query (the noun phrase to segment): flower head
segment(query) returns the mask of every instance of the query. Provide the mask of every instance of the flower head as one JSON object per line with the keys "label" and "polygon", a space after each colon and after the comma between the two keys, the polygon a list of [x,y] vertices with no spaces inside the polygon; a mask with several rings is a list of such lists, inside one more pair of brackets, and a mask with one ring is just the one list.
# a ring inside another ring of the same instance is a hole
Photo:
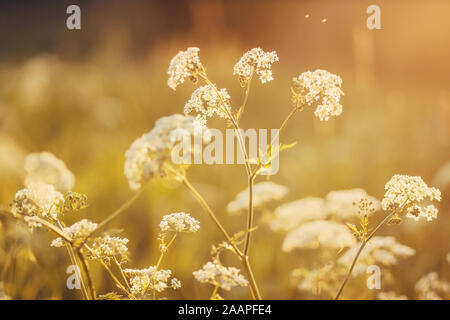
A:
{"label": "flower head", "polygon": [[273,63],[280,60],[279,59],[275,51],[269,52],[265,52],[260,48],[254,48],[244,54],[234,67],[234,75],[238,75],[240,83],[243,88],[254,74],[258,75],[261,82],[264,83],[272,81],[273,77],[271,68]]}
{"label": "flower head", "polygon": [[177,213],[174,213],[164,216],[160,224],[160,228],[162,232],[172,231],[175,232],[195,232],[199,230],[200,226],[200,222],[195,219],[187,213],[181,212]]}
{"label": "flower head", "polygon": [[327,218],[328,214],[325,208],[324,200],[321,198],[311,197],[307,197],[295,201],[283,204],[275,209],[274,214],[274,219],[270,223],[271,228],[276,231],[289,231],[298,227],[302,224],[314,220],[319,220]]}
{"label": "flower head", "polygon": [[427,186],[420,176],[412,176],[395,174],[386,184],[385,187],[386,192],[381,203],[383,210],[402,210],[396,214],[405,211],[407,217],[417,220],[420,218],[425,218],[428,222],[437,217],[438,210],[433,205],[421,206],[421,202],[426,200],[431,201],[435,200],[440,201],[441,199],[441,193],[439,189]]}
{"label": "flower head", "polygon": [[441,300],[450,298],[450,283],[439,279],[439,275],[435,272],[431,272],[424,276],[417,282],[415,286],[415,290],[418,295],[418,299],[423,300]]}
{"label": "flower head", "polygon": [[58,210],[57,209],[59,204],[63,203],[64,199],[63,195],[54,189],[52,185],[41,183],[32,183],[25,188],[17,192],[11,206],[13,214],[20,214],[30,216],[35,216],[46,219],[49,218],[56,218],[58,214]]}
{"label": "flower head", "polygon": [[89,259],[101,259],[109,263],[111,259],[115,258],[120,262],[124,262],[128,260],[128,249],[127,245],[129,241],[127,238],[111,237],[109,234],[104,236],[95,238],[92,242],[91,247],[91,251],[89,251]]}
{"label": "flower head", "polygon": [[[173,176],[172,172],[167,170],[165,165],[169,164],[179,170],[181,175],[184,167],[176,164],[171,161],[172,150],[178,142],[185,137],[198,136],[202,137],[204,142],[208,142],[208,130],[202,127],[200,123],[194,118],[190,116],[185,116],[178,114],[165,117],[159,119],[155,122],[155,126],[150,132],[146,133],[136,140],[132,144],[125,154],[125,159],[124,173],[128,180],[131,189],[137,190],[146,182],[152,178]],[[190,150],[192,153],[199,152],[198,147]]]}
{"label": "flower head", "polygon": [[226,267],[222,265],[217,261],[215,262],[209,262],[204,265],[200,270],[193,272],[194,277],[201,283],[208,283],[215,286],[218,286],[223,289],[228,291],[232,288],[236,286],[247,286],[248,282],[241,273],[239,269],[232,267]]}
{"label": "flower head", "polygon": [[[406,258],[415,254],[415,250],[405,245],[401,244],[393,237],[374,236],[367,244],[365,248],[362,252],[355,266],[354,274],[361,274],[365,273],[368,266],[375,264],[379,264],[388,267],[397,264],[400,259]],[[359,249],[359,243],[348,250],[338,259],[338,263],[346,266],[350,266],[356,253]]]}
{"label": "flower head", "polygon": [[197,88],[193,93],[191,97],[184,107],[184,111],[185,115],[187,115],[194,112],[197,113],[197,119],[204,125],[206,125],[207,118],[212,117],[215,115],[226,119],[229,117],[228,115],[231,109],[230,102],[231,98],[226,89],[223,88],[219,90],[216,89],[215,86],[209,84],[204,86]]}
{"label": "flower head", "polygon": [[25,186],[34,183],[43,183],[53,185],[57,191],[64,192],[72,190],[75,180],[73,173],[68,169],[63,161],[57,158],[51,152],[42,152],[38,153],[32,153],[26,156],[24,166],[26,174],[25,181]]}
{"label": "flower head", "polygon": [[323,248],[340,249],[346,247],[350,247],[356,244],[356,241],[352,234],[345,225],[333,221],[321,220],[308,222],[288,233],[284,240],[282,247],[283,251],[289,252],[295,249],[310,249]]}
{"label": "flower head", "polygon": [[[97,223],[94,223],[86,219],[83,219],[75,223],[69,227],[63,228],[63,232],[67,235],[73,240],[83,240],[90,235],[93,231],[97,229]],[[52,241],[51,246],[56,247],[60,247],[64,246],[64,242],[62,238],[59,237]]]}
{"label": "flower head", "polygon": [[[272,202],[279,201],[287,194],[288,190],[286,187],[269,181],[257,183],[253,186],[253,205],[254,209],[263,207],[268,204]],[[231,202],[227,205],[227,209],[228,213],[233,214],[239,214],[248,209],[248,188],[237,194],[236,199]]]}
{"label": "flower head", "polygon": [[171,61],[168,70],[169,77],[168,82],[168,86],[174,90],[176,90],[177,86],[183,83],[187,77],[192,80],[195,84],[198,80],[198,75],[205,72],[198,55],[200,49],[195,47],[191,47],[184,51],[180,51]]}
{"label": "flower head", "polygon": [[313,72],[309,71],[303,73],[296,78],[293,78],[292,91],[293,95],[292,98],[294,107],[302,109],[306,106],[317,106],[314,114],[322,121],[328,121],[333,116],[337,116],[341,114],[343,109],[340,103],[340,99],[344,94],[341,89],[342,79],[338,76],[327,71],[319,69]]}
{"label": "flower head", "polygon": [[361,199],[367,199],[367,206],[370,202],[372,207],[374,211],[370,210],[369,214],[380,209],[381,207],[380,202],[375,198],[369,195],[364,189],[356,188],[355,189],[343,190],[338,190],[329,192],[326,197],[326,208],[329,213],[335,217],[341,220],[346,221],[349,219],[355,218],[360,216],[363,208],[359,208],[359,203]]}
{"label": "flower head", "polygon": [[165,270],[163,269],[159,270],[156,266],[152,266],[145,269],[125,269],[123,270],[129,279],[131,287],[131,293],[138,296],[145,296],[148,291],[163,292],[165,289],[170,288],[176,289],[182,286],[179,280],[175,278],[170,279],[172,274],[171,270]]}

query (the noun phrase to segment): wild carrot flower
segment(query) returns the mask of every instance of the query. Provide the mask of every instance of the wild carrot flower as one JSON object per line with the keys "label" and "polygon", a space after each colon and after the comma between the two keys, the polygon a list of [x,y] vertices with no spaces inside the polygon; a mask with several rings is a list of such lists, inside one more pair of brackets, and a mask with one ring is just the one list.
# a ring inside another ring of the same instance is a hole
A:
{"label": "wild carrot flower", "polygon": [[[63,232],[67,235],[74,240],[83,240],[87,237],[96,229],[98,225],[86,219],[83,219],[75,223],[69,227],[63,228]],[[64,240],[60,237],[59,237],[52,241],[51,246],[54,247],[61,247],[65,245]]]}
{"label": "wild carrot flower", "polygon": [[341,91],[342,79],[338,76],[327,71],[319,69],[313,72],[309,71],[303,73],[296,78],[293,78],[292,89],[292,100],[295,107],[301,110],[306,106],[316,106],[315,115],[317,117],[322,121],[328,121],[333,116],[337,116],[341,114],[343,109],[339,99],[345,94]]}
{"label": "wild carrot flower", "polygon": [[25,159],[24,167],[26,172],[25,185],[38,182],[53,185],[57,191],[64,192],[72,190],[75,180],[73,173],[68,169],[63,161],[57,158],[51,152],[41,152],[39,153],[30,153]]}
{"label": "wild carrot flower", "polygon": [[313,220],[321,220],[327,218],[328,214],[325,208],[324,200],[321,198],[311,197],[307,197],[295,201],[283,204],[275,209],[274,214],[274,219],[270,223],[271,230],[280,231],[289,231],[294,229],[306,222]]}
{"label": "wild carrot flower", "polygon": [[231,111],[230,96],[225,88],[218,90],[212,85],[209,84],[198,88],[194,91],[191,97],[184,107],[184,114],[188,115],[193,112],[197,113],[196,119],[206,127],[207,118],[212,117],[216,115],[222,118],[228,119],[228,115]]}
{"label": "wild carrot flower", "polygon": [[208,283],[214,286],[218,286],[223,289],[228,291],[237,286],[247,286],[248,282],[241,273],[239,269],[232,267],[226,267],[222,265],[217,261],[215,262],[209,262],[204,265],[200,270],[193,272],[194,277],[201,283]]}
{"label": "wild carrot flower", "polygon": [[245,53],[235,65],[234,68],[234,75],[238,75],[241,86],[244,87],[253,75],[254,74],[258,75],[261,82],[264,83],[272,81],[273,77],[271,68],[273,63],[280,60],[279,59],[275,51],[269,52],[265,52],[260,48],[254,48],[249,51]]}
{"label": "wild carrot flower", "polygon": [[30,216],[35,216],[46,219],[51,218],[56,219],[58,214],[57,205],[63,203],[64,199],[63,195],[54,189],[52,185],[41,183],[32,183],[25,188],[17,192],[14,199],[11,204],[11,209],[13,214],[20,214]]}
{"label": "wild carrot flower", "polygon": [[[155,127],[149,132],[143,135],[132,144],[125,154],[125,161],[124,172],[127,179],[132,190],[137,190],[147,181],[155,177],[172,177],[173,173],[166,170],[165,164],[169,164],[177,168],[182,175],[184,169],[182,166],[174,164],[171,160],[171,155],[172,149],[184,136],[205,138],[202,140],[207,143],[208,130],[203,128],[199,122],[193,117],[176,114],[171,116],[160,118],[155,123]],[[193,153],[198,152],[197,148],[190,150]]]}
{"label": "wild carrot flower", "polygon": [[184,51],[180,51],[171,61],[168,70],[169,77],[168,82],[168,86],[174,90],[176,90],[177,86],[183,83],[187,77],[195,83],[198,81],[198,75],[205,72],[205,70],[201,63],[199,58],[198,53],[200,49],[195,47],[191,47]]}
{"label": "wild carrot flower", "polygon": [[350,247],[356,244],[356,241],[352,234],[345,225],[333,221],[319,220],[305,223],[296,229],[288,233],[284,240],[282,247],[283,251],[288,252],[292,251],[295,249],[311,249],[322,248],[341,249],[345,247]]}
{"label": "wild carrot flower", "polygon": [[[353,271],[354,275],[362,274],[366,272],[367,267],[373,264],[379,264],[388,267],[397,264],[400,259],[406,258],[415,254],[415,250],[396,241],[395,237],[390,237],[374,236],[367,244],[364,250],[362,251]],[[338,263],[346,266],[350,266],[356,253],[359,249],[359,243],[348,250],[338,259]]]}
{"label": "wild carrot flower", "polygon": [[172,231],[175,232],[195,232],[199,230],[200,226],[200,222],[195,219],[187,213],[180,212],[178,213],[174,213],[167,215],[165,215],[160,223],[160,228],[162,232]]}
{"label": "wild carrot flower", "polygon": [[123,269],[124,272],[129,278],[131,289],[132,294],[139,296],[145,296],[148,291],[163,292],[165,289],[170,288],[176,289],[181,287],[181,283],[175,277],[169,282],[172,274],[171,270],[163,270],[165,269],[158,270],[155,265],[150,267],[145,269]]}
{"label": "wild carrot flower", "polygon": [[[286,187],[269,181],[257,183],[253,185],[253,208],[261,208],[268,204],[272,202],[279,201],[287,194],[288,190]],[[243,212],[248,209],[248,199],[249,193],[247,187],[246,189],[238,193],[235,199],[227,205],[227,209],[228,213],[233,214],[238,214]]]}
{"label": "wild carrot flower", "polygon": [[[386,184],[385,187],[386,192],[381,203],[383,210],[401,210],[401,212],[397,212],[397,214],[405,212],[407,217],[417,220],[420,218],[425,218],[428,222],[437,217],[438,210],[432,205],[429,205],[424,207],[420,204],[426,200],[432,201],[434,200],[441,201],[441,193],[439,189],[427,186],[420,176],[412,176],[395,174]],[[394,217],[398,219],[400,217]]]}
{"label": "wild carrot flower", "polygon": [[102,259],[109,264],[111,259],[116,259],[120,263],[128,261],[128,249],[127,245],[129,241],[127,238],[111,237],[109,234],[104,236],[95,238],[91,244],[91,251],[89,251],[89,258],[96,260]]}

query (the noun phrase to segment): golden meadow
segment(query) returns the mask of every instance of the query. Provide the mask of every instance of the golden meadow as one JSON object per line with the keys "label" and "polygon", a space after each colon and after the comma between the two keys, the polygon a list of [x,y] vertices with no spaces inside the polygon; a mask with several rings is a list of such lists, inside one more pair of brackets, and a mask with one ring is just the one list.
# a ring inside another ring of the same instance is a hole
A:
{"label": "golden meadow", "polygon": [[[448,299],[450,290],[449,203],[447,199],[450,178],[449,147],[450,95],[448,89],[448,21],[418,15],[425,9],[439,17],[442,8],[386,6],[382,31],[367,31],[363,6],[295,4],[276,5],[266,2],[256,9],[258,19],[247,15],[249,4],[188,2],[184,5],[136,4],[123,12],[118,8],[109,10],[106,3],[90,8],[95,14],[84,22],[80,36],[49,34],[57,45],[48,50],[39,49],[40,38],[18,51],[4,49],[0,70],[0,207],[0,280],[2,297],[17,299],[260,299]],[[283,128],[280,134],[280,171],[272,177],[259,174],[270,159],[248,159],[248,165],[197,165],[173,167],[167,155],[172,146],[171,135],[177,127],[196,135],[191,125],[198,114],[207,117],[208,128]],[[185,10],[190,20],[157,33],[151,26],[131,22],[128,12],[169,15],[175,10]],[[78,264],[82,281],[79,290],[69,290],[67,267]],[[380,289],[368,289],[368,266],[380,267]],[[86,49],[87,30],[100,29]],[[421,22],[413,25],[399,22],[398,17]],[[198,87],[204,87],[198,99],[192,99]],[[18,32],[18,38],[25,42],[28,34]],[[141,38],[147,27],[151,40]],[[112,16],[118,19],[114,25],[107,23]],[[424,52],[422,48],[433,44],[433,50]],[[136,149],[129,148],[137,138]]]}

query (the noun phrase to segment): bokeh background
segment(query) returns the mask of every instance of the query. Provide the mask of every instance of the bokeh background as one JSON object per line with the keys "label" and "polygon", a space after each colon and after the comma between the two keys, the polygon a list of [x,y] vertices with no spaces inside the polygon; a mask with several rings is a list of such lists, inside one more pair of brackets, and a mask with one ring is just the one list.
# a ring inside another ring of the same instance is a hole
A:
{"label": "bokeh background", "polygon": [[[285,131],[282,140],[286,143],[297,141],[297,145],[281,155],[279,172],[272,180],[289,188],[288,201],[308,196],[324,197],[329,191],[361,187],[381,200],[385,183],[396,173],[422,176],[427,183],[440,187],[443,195],[438,219],[430,223],[405,223],[396,227],[386,227],[382,233],[396,236],[399,241],[417,250],[417,254],[394,268],[395,291],[413,298],[415,282],[426,273],[436,270],[443,279],[450,279],[450,269],[445,257],[450,250],[449,173],[439,169],[450,160],[450,3],[446,1],[375,1],[381,8],[382,30],[366,29],[366,8],[374,1],[107,1],[1,1],[0,6],[0,204],[6,207],[23,184],[23,159],[29,152],[50,151],[63,160],[76,177],[76,191],[88,194],[90,206],[85,210],[67,217],[68,225],[85,217],[98,223],[123,203],[132,193],[123,174],[124,154],[134,139],[151,129],[156,118],[181,112],[195,86],[187,82],[175,92],[167,87],[167,68],[170,60],[178,51],[190,46],[199,46],[201,59],[213,81],[230,92],[234,106],[239,106],[244,94],[231,70],[243,53],[254,47],[277,51],[280,61],[273,66],[275,80],[266,86],[254,80],[242,127],[277,128],[290,110],[290,80],[304,71],[319,68],[341,75],[343,81],[343,115],[328,122],[318,122],[310,109],[298,114]],[[131,267],[142,268],[155,264],[159,254],[156,238],[161,216],[172,212],[187,211],[201,221],[202,227],[198,233],[180,237],[164,262],[183,283],[182,290],[167,293],[168,298],[201,299],[209,297],[212,287],[195,282],[192,273],[209,260],[210,245],[222,241],[221,235],[185,188],[152,183],[130,209],[110,225],[130,240]],[[7,294],[16,299],[81,299],[80,292],[67,290],[65,271],[69,263],[65,250],[48,247],[54,235],[38,230],[31,234],[22,226],[1,217],[0,240],[0,279]],[[263,296],[272,299],[305,299],[326,298],[297,290],[289,272],[314,257],[283,253],[280,248],[284,236],[271,231],[258,219],[259,228],[254,234],[251,258]],[[206,166],[196,165],[187,174],[231,232],[244,230],[245,216],[228,216],[225,207],[247,184],[244,168],[238,165]],[[78,3],[82,12],[82,30],[71,31],[66,28],[66,6]],[[106,273],[93,262],[94,277],[98,291],[103,294],[115,288]],[[349,284],[348,298],[371,299],[375,295],[355,280]],[[227,298],[249,298],[246,288],[222,294]],[[230,256],[225,263],[238,265]]]}

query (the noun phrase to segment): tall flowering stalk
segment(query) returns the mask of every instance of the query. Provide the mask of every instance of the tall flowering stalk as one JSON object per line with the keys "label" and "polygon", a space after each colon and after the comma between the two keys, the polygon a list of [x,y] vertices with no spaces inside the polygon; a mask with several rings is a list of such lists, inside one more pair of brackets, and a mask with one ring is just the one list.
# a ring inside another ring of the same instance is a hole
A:
{"label": "tall flowering stalk", "polygon": [[422,206],[423,201],[441,200],[441,193],[439,189],[432,187],[428,187],[421,177],[415,176],[400,175],[396,174],[386,183],[385,188],[386,192],[381,203],[383,209],[387,214],[383,220],[369,233],[368,228],[369,225],[368,218],[369,213],[373,211],[371,203],[366,200],[362,200],[358,204],[362,219],[360,230],[350,224],[349,226],[361,241],[359,248],[354,257],[347,274],[340,287],[334,299],[338,300],[349,279],[361,253],[366,245],[385,224],[399,224],[402,220],[401,215],[404,215],[417,221],[420,217],[430,221],[437,218],[438,210],[432,205]]}
{"label": "tall flowering stalk", "polygon": [[252,295],[256,299],[262,299],[250,263],[249,252],[254,221],[254,184],[257,177],[270,163],[273,156],[279,152],[284,147],[275,144],[281,132],[295,113],[302,110],[308,105],[319,104],[316,114],[321,120],[329,120],[330,116],[338,116],[342,111],[342,107],[339,103],[340,96],[344,93],[340,90],[341,81],[339,77],[322,70],[305,73],[294,79],[292,89],[294,107],[282,123],[276,135],[272,140],[268,153],[268,159],[257,159],[255,166],[250,161],[239,124],[249,96],[251,79],[256,75],[263,84],[274,80],[271,68],[273,63],[279,60],[276,52],[265,52],[259,48],[255,48],[244,54],[234,67],[234,74],[238,75],[241,86],[245,88],[244,101],[236,113],[232,111],[230,97],[225,89],[219,89],[207,78],[206,69],[202,64],[198,56],[199,48],[189,48],[185,51],[180,51],[171,61],[168,72],[169,76],[168,85],[174,90],[188,78],[195,83],[200,79],[204,81],[206,85],[196,90],[185,107],[185,114],[189,114],[194,111],[198,113],[197,119],[206,125],[206,118],[216,115],[227,120],[234,130],[238,139],[238,145],[244,157],[244,163],[247,176],[248,188],[248,202],[247,223],[245,232],[244,247],[240,250],[218,220],[206,202],[185,178],[184,183],[192,192],[194,196],[220,229],[231,246],[240,259],[248,276]]}

